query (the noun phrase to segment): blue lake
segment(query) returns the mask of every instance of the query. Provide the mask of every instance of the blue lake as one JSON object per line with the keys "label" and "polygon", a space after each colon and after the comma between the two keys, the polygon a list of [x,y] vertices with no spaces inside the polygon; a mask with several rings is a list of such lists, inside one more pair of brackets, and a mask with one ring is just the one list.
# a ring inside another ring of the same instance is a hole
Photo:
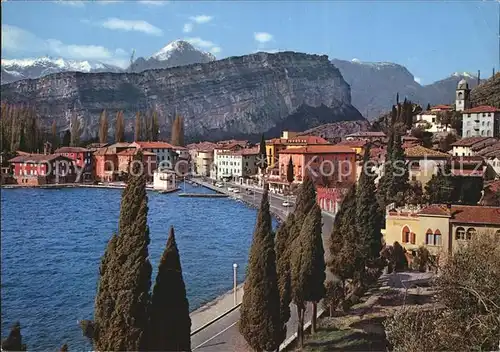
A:
{"label": "blue lake", "polygon": [[[23,339],[30,350],[56,350],[64,343],[68,343],[70,350],[88,350],[92,347],[83,336],[77,324],[78,320],[92,318],[100,259],[113,232],[117,230],[121,190],[76,188],[53,190],[29,189],[1,190],[1,280],[1,321],[2,332],[5,337],[11,324],[18,319],[21,323]],[[233,263],[238,263],[238,282],[243,281],[257,211],[231,199],[221,198],[181,198],[176,194],[160,194],[148,191],[149,203],[148,220],[151,240],[149,252],[154,271],[152,279],[153,284],[159,259],[166,243],[169,227],[174,225],[191,311],[232,288]],[[186,192],[213,192],[203,188],[186,185]]]}

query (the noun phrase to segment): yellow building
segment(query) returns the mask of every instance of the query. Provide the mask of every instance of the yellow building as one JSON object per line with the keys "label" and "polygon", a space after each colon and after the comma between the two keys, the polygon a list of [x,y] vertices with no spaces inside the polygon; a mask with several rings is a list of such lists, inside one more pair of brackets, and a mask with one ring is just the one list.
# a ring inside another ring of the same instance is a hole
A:
{"label": "yellow building", "polygon": [[460,246],[466,244],[476,236],[493,235],[496,241],[500,241],[500,207],[453,205],[432,205],[424,207],[415,207],[393,208],[386,213],[386,225],[384,233],[385,244],[391,245],[397,241],[408,251],[414,251],[420,246],[425,246],[433,255],[452,253]]}
{"label": "yellow building", "polygon": [[298,132],[283,131],[281,138],[276,138],[266,141],[266,153],[268,165],[268,169],[272,169],[277,166],[276,164],[279,159],[279,151],[290,148],[296,148],[314,144],[329,144],[329,142],[322,137],[314,136],[301,136],[296,133]]}

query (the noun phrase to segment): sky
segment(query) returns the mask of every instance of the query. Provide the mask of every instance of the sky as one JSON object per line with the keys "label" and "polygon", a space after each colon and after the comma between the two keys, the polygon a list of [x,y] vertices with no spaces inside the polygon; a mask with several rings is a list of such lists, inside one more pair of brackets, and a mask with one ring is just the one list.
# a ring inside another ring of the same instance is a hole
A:
{"label": "sky", "polygon": [[189,41],[198,48],[213,53],[218,59],[261,51],[294,51],[327,55],[331,58],[350,60],[394,62],[405,66],[415,77],[416,81],[426,85],[457,72],[477,73],[480,69],[482,78],[490,76],[494,66],[500,71],[498,54],[499,0],[431,1],[357,1],[315,0],[275,1],[185,1],[106,1],[102,0],[74,1],[38,1],[2,0],[2,59],[34,58],[44,56],[94,60],[127,67],[133,50],[136,56],[149,57],[173,40],[182,39]]}

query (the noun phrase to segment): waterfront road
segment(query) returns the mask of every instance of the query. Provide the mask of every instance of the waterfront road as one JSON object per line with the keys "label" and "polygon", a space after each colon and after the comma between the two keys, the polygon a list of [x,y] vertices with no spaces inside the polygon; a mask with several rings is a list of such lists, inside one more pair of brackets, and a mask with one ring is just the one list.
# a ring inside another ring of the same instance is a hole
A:
{"label": "waterfront road", "polygon": [[[207,352],[214,351],[252,351],[238,330],[239,308],[229,314],[225,317],[193,336],[191,340],[191,346],[193,350]],[[226,184],[226,188],[217,190],[229,194],[233,198],[238,199],[254,205],[257,207],[260,205],[262,190],[257,188],[252,188],[253,194],[247,194],[245,191],[245,186],[239,186],[235,184]],[[293,207],[284,207],[282,204],[287,198],[283,196],[270,193],[270,206],[272,211],[282,218],[286,218],[289,213],[293,211]],[[333,227],[333,215],[323,212],[323,222],[322,233],[323,243],[325,250],[325,259],[328,260],[329,237]],[[287,325],[287,338],[296,332],[297,328],[297,318],[296,307],[292,303],[291,308],[291,317]],[[311,304],[307,306],[305,321],[309,321],[311,317]],[[240,193],[236,193],[227,192],[227,186],[240,188]],[[200,180],[196,181],[200,183],[204,184],[214,189],[214,187],[205,183]],[[327,269],[327,279],[331,279],[331,274]]]}

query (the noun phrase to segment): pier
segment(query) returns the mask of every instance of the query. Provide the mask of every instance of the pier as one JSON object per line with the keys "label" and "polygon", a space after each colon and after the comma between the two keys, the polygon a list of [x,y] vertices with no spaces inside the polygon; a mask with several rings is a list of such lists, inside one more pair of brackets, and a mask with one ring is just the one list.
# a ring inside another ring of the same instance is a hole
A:
{"label": "pier", "polygon": [[227,196],[229,195],[220,193],[212,194],[194,193],[179,193],[179,197],[191,197],[210,198],[224,198],[229,197]]}

